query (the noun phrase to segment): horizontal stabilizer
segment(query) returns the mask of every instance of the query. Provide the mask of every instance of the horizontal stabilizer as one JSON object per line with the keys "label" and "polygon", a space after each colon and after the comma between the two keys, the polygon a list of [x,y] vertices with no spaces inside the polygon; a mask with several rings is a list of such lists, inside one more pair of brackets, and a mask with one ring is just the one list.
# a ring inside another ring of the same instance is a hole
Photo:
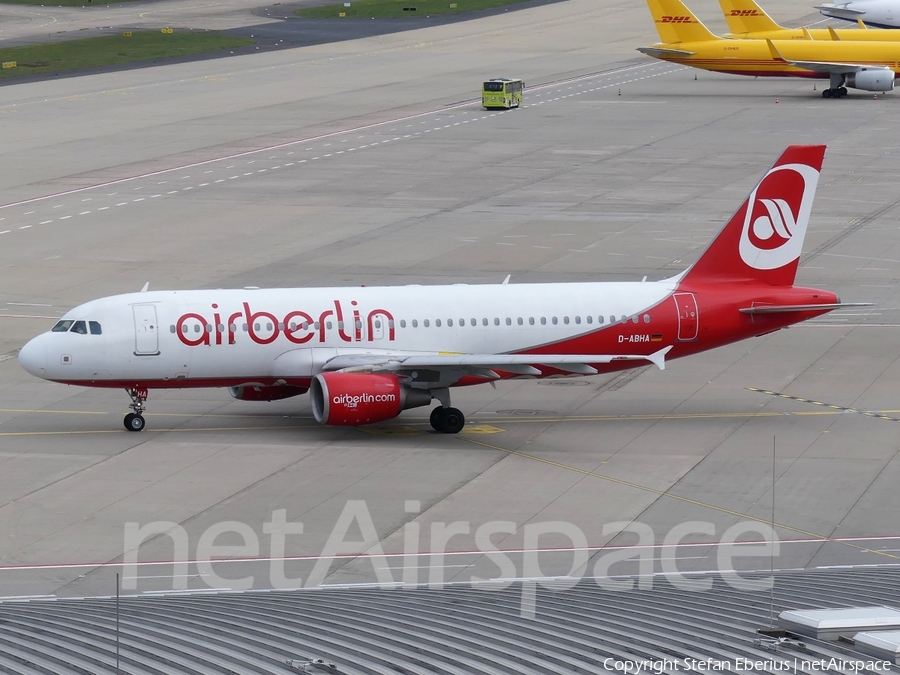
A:
{"label": "horizontal stabilizer", "polygon": [[636,50],[649,56],[656,58],[673,58],[694,56],[695,52],[683,50],[666,48],[645,47],[641,47]]}
{"label": "horizontal stabilizer", "polygon": [[832,304],[785,305],[771,305],[740,308],[739,312],[752,315],[759,314],[772,314],[793,312],[814,311],[832,311],[838,309],[856,307],[866,307],[873,306],[875,303],[836,303]]}

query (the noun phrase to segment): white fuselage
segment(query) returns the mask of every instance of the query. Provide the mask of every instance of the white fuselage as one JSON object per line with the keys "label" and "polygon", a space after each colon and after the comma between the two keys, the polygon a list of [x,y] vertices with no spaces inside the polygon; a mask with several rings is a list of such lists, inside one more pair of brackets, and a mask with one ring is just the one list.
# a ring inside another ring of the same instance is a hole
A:
{"label": "white fuselage", "polygon": [[826,16],[842,19],[855,22],[860,18],[867,26],[883,28],[900,28],[900,0],[853,0],[849,2],[839,2],[816,5],[819,10]]}
{"label": "white fuselage", "polygon": [[115,386],[126,381],[149,382],[156,386],[227,386],[270,379],[308,378],[318,373],[326,360],[337,355],[379,352],[496,354],[520,352],[551,344],[565,352],[567,341],[627,324],[637,336],[624,350],[633,353],[635,341],[649,341],[650,334],[663,328],[655,325],[648,311],[671,296],[678,282],[674,279],[662,282],[428,286],[241,290],[160,291],[107,297],[77,307],[62,317],[67,320],[93,322],[101,326],[101,335],[49,331],[35,340],[22,364],[43,378],[67,382]]}

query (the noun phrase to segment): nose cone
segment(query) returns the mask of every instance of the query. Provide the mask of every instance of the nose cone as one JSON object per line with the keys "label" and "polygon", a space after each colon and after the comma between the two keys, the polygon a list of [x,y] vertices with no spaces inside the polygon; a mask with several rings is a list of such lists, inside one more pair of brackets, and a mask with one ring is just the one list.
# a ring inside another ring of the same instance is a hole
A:
{"label": "nose cone", "polygon": [[47,353],[45,340],[43,334],[28,342],[20,351],[18,355],[18,359],[24,370],[33,375],[42,378],[46,376]]}

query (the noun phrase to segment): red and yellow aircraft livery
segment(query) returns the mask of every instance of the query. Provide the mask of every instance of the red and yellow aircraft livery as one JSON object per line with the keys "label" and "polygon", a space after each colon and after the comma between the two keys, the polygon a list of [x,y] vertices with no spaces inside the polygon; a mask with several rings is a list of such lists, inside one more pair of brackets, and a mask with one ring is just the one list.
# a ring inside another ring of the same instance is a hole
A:
{"label": "red and yellow aircraft livery", "polygon": [[716,36],[706,28],[680,0],[647,0],[652,15],[662,42],[649,47],[638,48],[641,52],[658,59],[716,72],[746,75],[815,78],[830,78],[830,87],[822,92],[824,98],[846,96],[848,87],[869,91],[884,92],[894,89],[895,72],[900,71],[900,42],[887,42],[749,39],[727,39]]}

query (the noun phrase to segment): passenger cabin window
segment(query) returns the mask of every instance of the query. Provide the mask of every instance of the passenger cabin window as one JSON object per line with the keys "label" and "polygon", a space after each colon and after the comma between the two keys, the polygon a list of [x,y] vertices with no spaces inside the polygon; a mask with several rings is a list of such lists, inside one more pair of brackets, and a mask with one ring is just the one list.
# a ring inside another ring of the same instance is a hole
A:
{"label": "passenger cabin window", "polygon": [[85,321],[75,321],[70,330],[70,332],[76,333],[84,335],[88,333]]}
{"label": "passenger cabin window", "polygon": [[401,319],[400,322],[400,326],[401,328],[405,328],[406,326],[406,321],[405,319]]}
{"label": "passenger cabin window", "polygon": [[74,322],[71,320],[60,320],[51,330],[51,332],[67,332],[70,328]]}
{"label": "passenger cabin window", "polygon": [[95,321],[89,321],[90,334],[95,335],[101,335],[102,331],[101,324]]}

